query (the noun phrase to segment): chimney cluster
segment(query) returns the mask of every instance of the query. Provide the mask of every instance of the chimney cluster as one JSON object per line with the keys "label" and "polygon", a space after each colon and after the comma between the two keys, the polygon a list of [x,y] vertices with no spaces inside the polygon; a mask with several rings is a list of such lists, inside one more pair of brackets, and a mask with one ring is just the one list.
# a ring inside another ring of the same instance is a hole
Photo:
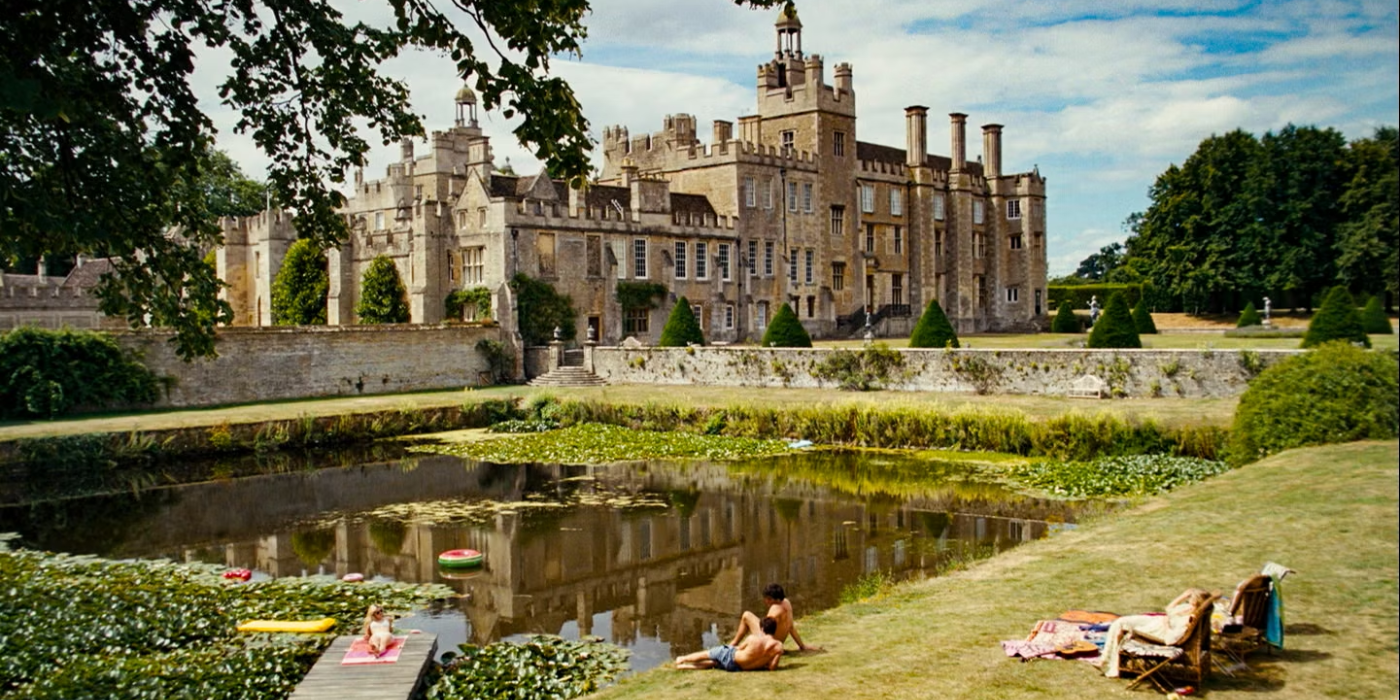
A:
{"label": "chimney cluster", "polygon": [[[927,157],[927,107],[915,105],[906,108],[906,166],[915,167],[923,165]],[[989,179],[1001,176],[1002,124],[988,124],[983,126],[983,175]],[[957,173],[966,169],[966,113],[950,113],[951,148],[951,170]]]}

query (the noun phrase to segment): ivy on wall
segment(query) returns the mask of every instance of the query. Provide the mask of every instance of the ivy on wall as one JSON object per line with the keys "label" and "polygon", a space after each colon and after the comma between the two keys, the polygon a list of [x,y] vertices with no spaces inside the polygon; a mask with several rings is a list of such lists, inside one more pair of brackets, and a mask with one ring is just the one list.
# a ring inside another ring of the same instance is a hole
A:
{"label": "ivy on wall", "polygon": [[616,288],[616,298],[623,310],[628,310],[644,308],[653,309],[657,307],[660,300],[664,298],[668,292],[667,286],[658,283],[619,281]]}
{"label": "ivy on wall", "polygon": [[468,305],[475,305],[477,321],[493,319],[492,306],[492,296],[490,290],[485,287],[478,286],[469,289],[452,291],[445,299],[445,318],[450,321],[458,321],[463,320],[463,314]]}

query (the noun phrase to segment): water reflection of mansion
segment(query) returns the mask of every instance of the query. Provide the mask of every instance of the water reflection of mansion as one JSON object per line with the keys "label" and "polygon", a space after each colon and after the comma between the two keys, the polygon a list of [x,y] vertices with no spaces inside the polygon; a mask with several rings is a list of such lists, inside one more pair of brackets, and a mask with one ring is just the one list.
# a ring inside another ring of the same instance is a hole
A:
{"label": "water reflection of mansion", "polygon": [[[721,466],[690,467],[687,471],[653,470],[619,479],[618,468],[544,468],[484,467],[464,470],[455,459],[427,458],[417,465],[414,484],[437,483],[438,498],[468,493],[509,503],[523,500],[535,481],[548,484],[565,477],[599,473],[623,490],[668,495],[672,507],[623,510],[599,507],[503,512],[486,524],[407,523],[385,536],[385,523],[344,518],[320,534],[328,551],[318,563],[306,563],[305,530],[284,530],[225,546],[226,564],[256,568],[275,576],[360,573],[412,582],[440,582],[466,595],[457,604],[470,621],[469,641],[485,643],[516,634],[559,633],[572,621],[582,636],[605,631],[614,643],[630,644],[639,633],[690,648],[719,620],[722,635],[743,610],[759,607],[762,587],[772,580],[783,583],[801,611],[835,605],[842,587],[877,569],[903,576],[929,575],[965,558],[984,555],[1045,534],[1044,521],[932,511],[928,504],[861,502],[813,488],[775,493],[765,484],[738,485]],[[438,552],[463,546],[484,551],[487,563],[479,572],[444,577],[435,563]],[[387,504],[402,500],[371,477],[350,488]],[[596,624],[600,613],[611,618],[606,626]]]}

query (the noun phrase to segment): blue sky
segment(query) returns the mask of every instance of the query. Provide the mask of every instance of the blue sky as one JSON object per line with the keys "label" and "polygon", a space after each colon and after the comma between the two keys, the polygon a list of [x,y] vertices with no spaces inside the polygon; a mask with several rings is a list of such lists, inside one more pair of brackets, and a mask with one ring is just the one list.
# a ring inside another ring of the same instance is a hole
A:
{"label": "blue sky", "polygon": [[[1049,185],[1048,224],[1051,275],[1065,274],[1101,246],[1123,238],[1121,221],[1147,206],[1146,189],[1167,165],[1184,161],[1204,137],[1240,128],[1259,134],[1292,123],[1335,127],[1351,139],[1370,135],[1377,125],[1400,123],[1400,13],[1394,0],[1078,0],[864,0],[857,2],[798,2],[805,53],[823,55],[828,76],[837,62],[853,63],[860,140],[904,147],[903,108],[916,103],[930,107],[929,151],[948,153],[947,113],[969,113],[969,159],[980,153],[980,124],[1004,123],[1004,171],[1017,173],[1038,166]],[[724,0],[594,0],[582,59],[558,59],[551,66],[575,87],[596,139],[606,125],[627,125],[633,134],[659,130],[665,114],[695,114],[703,140],[713,119],[731,120],[755,110],[755,67],[773,56],[775,11],[747,10]],[[458,80],[444,57],[415,52],[396,59],[388,69],[407,82],[428,130],[448,127]],[[221,129],[219,142],[254,176],[262,177],[266,162],[246,139],[230,132],[234,116],[221,110],[209,82],[205,106]],[[482,120],[501,164],[508,156],[517,171],[535,171],[539,164],[509,138],[512,121],[491,113]],[[366,176],[377,177],[398,152],[394,145],[375,150]],[[373,0],[346,5],[350,15],[383,16]],[[210,57],[200,74],[217,74],[218,57]]]}

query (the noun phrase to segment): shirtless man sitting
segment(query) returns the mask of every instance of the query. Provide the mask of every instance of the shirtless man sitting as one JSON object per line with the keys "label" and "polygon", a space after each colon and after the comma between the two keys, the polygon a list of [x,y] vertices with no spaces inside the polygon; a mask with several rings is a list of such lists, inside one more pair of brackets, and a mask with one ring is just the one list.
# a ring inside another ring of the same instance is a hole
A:
{"label": "shirtless man sitting", "polygon": [[[781,643],[785,643],[790,634],[800,650],[805,651],[811,650],[820,651],[820,647],[806,645],[801,638],[796,627],[791,602],[787,600],[782,585],[771,582],[763,591],[764,602],[767,606],[766,617],[774,620],[777,625],[776,632],[772,635]],[[759,629],[760,619],[753,613],[745,611],[742,615],[735,635],[730,644],[735,646],[745,635],[756,633]]]}
{"label": "shirtless man sitting", "polygon": [[675,661],[676,668],[686,670],[718,669],[731,672],[759,670],[776,670],[783,651],[783,644],[772,636],[777,628],[777,622],[770,617],[760,621],[756,632],[748,636],[737,645],[724,645],[678,657]]}

